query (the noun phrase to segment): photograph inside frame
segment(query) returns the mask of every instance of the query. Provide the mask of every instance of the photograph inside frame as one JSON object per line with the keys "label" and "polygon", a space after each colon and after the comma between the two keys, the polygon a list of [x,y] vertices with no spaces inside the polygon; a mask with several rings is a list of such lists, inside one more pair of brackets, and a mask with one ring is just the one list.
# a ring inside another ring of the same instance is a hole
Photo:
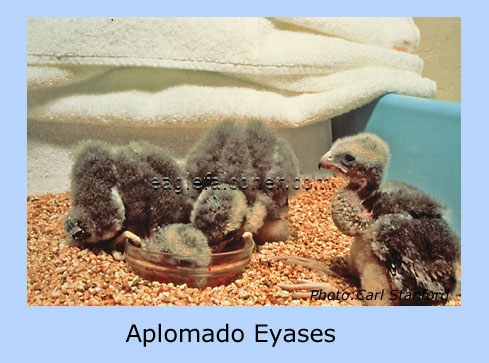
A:
{"label": "photograph inside frame", "polygon": [[460,18],[28,18],[27,27],[27,305],[262,306],[280,306],[461,305],[461,261]]}

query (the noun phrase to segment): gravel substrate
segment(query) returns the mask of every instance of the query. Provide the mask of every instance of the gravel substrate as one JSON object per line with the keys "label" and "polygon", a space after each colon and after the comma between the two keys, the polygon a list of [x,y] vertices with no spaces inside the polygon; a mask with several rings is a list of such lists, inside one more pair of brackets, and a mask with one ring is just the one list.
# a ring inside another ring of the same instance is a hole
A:
{"label": "gravel substrate", "polygon": [[[27,197],[27,305],[282,305],[349,305],[348,301],[338,300],[299,299],[279,287],[279,283],[293,283],[299,280],[328,281],[340,290],[354,296],[358,290],[357,282],[349,276],[345,258],[349,252],[351,238],[340,233],[335,227],[330,214],[331,196],[341,185],[342,181],[334,177],[329,180],[317,181],[308,185],[309,190],[301,190],[290,202],[290,210],[286,217],[292,233],[286,241],[270,243],[255,247],[250,264],[239,279],[228,285],[202,289],[190,288],[185,285],[177,285],[146,281],[135,274],[125,262],[115,261],[112,256],[102,251],[98,252],[66,246],[63,220],[70,207],[69,193],[31,195]],[[327,277],[317,271],[286,263],[273,258],[282,255],[300,256],[318,259],[335,273]],[[460,305],[460,297],[447,302],[447,305]]]}

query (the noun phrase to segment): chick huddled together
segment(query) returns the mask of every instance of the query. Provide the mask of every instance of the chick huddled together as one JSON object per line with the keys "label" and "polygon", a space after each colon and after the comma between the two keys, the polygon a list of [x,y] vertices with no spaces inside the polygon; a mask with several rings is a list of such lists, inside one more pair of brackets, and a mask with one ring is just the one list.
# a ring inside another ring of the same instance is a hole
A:
{"label": "chick huddled together", "polygon": [[[279,138],[260,121],[250,121],[243,126],[227,120],[213,128],[190,150],[184,167],[180,166],[168,152],[161,148],[145,142],[133,142],[126,146],[116,147],[101,141],[89,141],[84,143],[76,156],[72,171],[71,192],[72,207],[65,221],[68,245],[84,247],[100,246],[108,249],[116,259],[123,259],[122,241],[129,238],[136,244],[147,250],[185,255],[205,255],[223,251],[246,232],[253,233],[258,242],[287,239],[289,233],[287,224],[282,219],[288,207],[288,198],[296,191],[289,186],[298,172],[297,160],[289,145]],[[196,258],[191,261],[193,265],[203,267],[210,263],[210,258]]]}
{"label": "chick huddled together", "polygon": [[[430,304],[447,299],[432,299],[438,297],[454,296],[457,291],[457,266],[460,261],[459,238],[451,229],[443,216],[445,207],[417,187],[405,183],[392,181],[382,184],[382,180],[390,158],[390,151],[387,143],[375,134],[363,133],[346,137],[337,140],[319,162],[319,167],[329,170],[347,179],[347,185],[334,196],[332,202],[332,217],[335,224],[342,233],[354,237],[348,261],[352,274],[359,278],[362,292],[386,292],[378,295],[380,299],[371,299],[366,303],[378,305]],[[309,284],[308,289],[320,287]],[[292,291],[297,287],[284,286]],[[304,259],[295,261],[301,263]]]}
{"label": "chick huddled together", "polygon": [[82,247],[97,246],[107,247],[117,260],[123,258],[119,236],[126,231],[144,240],[153,238],[160,227],[170,224],[184,222],[191,210],[190,200],[183,194],[158,191],[152,180],[161,180],[165,178],[175,178],[183,173],[181,168],[165,150],[145,142],[133,142],[126,146],[116,148],[102,141],[87,141],[81,145],[72,168],[70,197],[72,202],[72,207],[65,221],[65,228],[67,232],[67,241],[69,245]]}
{"label": "chick huddled together", "polygon": [[234,203],[236,215],[229,218],[229,222],[221,220],[223,216],[216,218],[211,217],[212,213],[193,213],[202,219],[203,224],[207,218],[209,226],[219,222],[223,227],[216,229],[230,233],[229,228],[223,228],[226,223],[235,224],[237,220],[243,220],[243,229],[254,234],[258,243],[288,239],[289,232],[288,225],[281,219],[288,209],[288,199],[297,192],[291,185],[298,174],[298,161],[290,146],[282,139],[278,138],[262,121],[250,120],[243,126],[230,121],[224,122],[212,129],[190,150],[186,162],[186,171],[189,182],[197,180],[202,181],[202,188],[191,188],[191,194],[198,195],[197,200],[208,205],[211,209],[216,206],[213,200],[217,197],[222,202],[226,199]]}

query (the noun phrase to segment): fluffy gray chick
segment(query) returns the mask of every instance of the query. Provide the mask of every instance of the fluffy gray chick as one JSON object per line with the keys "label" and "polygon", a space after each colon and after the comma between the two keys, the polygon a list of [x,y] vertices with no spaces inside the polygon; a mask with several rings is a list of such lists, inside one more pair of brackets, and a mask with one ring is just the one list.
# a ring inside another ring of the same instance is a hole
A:
{"label": "fluffy gray chick", "polygon": [[[360,279],[362,288],[368,291],[391,291],[395,290],[416,293],[426,291],[434,293],[454,293],[457,280],[456,271],[459,258],[458,238],[443,217],[444,207],[417,187],[397,182],[391,182],[382,187],[381,182],[390,157],[389,146],[375,134],[363,133],[357,135],[343,138],[336,141],[329,152],[320,159],[319,166],[331,170],[348,179],[348,185],[334,197],[332,210],[334,222],[343,233],[356,236],[352,246],[349,261],[352,270]],[[421,303],[420,299],[402,301],[389,300],[392,304]]]}
{"label": "fluffy gray chick", "polygon": [[179,266],[193,268],[200,268],[208,266],[211,261],[211,251],[206,236],[199,230],[189,224],[175,223],[167,226],[157,231],[151,240],[142,240],[142,248],[151,251],[155,251],[173,254],[168,258],[171,263]]}
{"label": "fluffy gray chick", "polygon": [[[182,187],[180,191],[174,190],[173,185],[183,173],[171,156],[165,150],[145,142],[132,142],[127,146],[115,148],[102,141],[89,141],[84,143],[75,158],[71,176],[71,193],[72,207],[65,221],[68,244],[83,247],[96,245],[106,249],[117,259],[123,259],[121,244],[126,236],[130,236],[134,239],[152,237],[158,228],[173,223],[183,223],[188,222],[191,206],[190,198],[183,192],[186,188]],[[165,188],[169,184],[170,189]]]}
{"label": "fluffy gray chick", "polygon": [[114,237],[123,229],[125,221],[125,207],[118,186],[118,176],[114,156],[109,145],[100,141],[88,141],[80,148],[76,156],[72,171],[70,196],[72,203],[72,207],[65,220],[65,228],[67,232],[67,244],[75,246],[93,245],[100,241],[108,240]]}
{"label": "fluffy gray chick", "polygon": [[[288,199],[297,191],[291,186],[298,174],[298,161],[289,145],[283,140],[279,138],[268,128],[264,122],[257,120],[251,120],[242,125],[232,121],[225,121],[209,130],[206,134],[192,149],[187,156],[186,168],[189,179],[198,177],[203,181],[202,188],[192,191],[195,200],[205,187],[217,186],[224,183],[231,184],[245,195],[248,207],[245,230],[255,234],[259,243],[270,241],[285,240],[289,234],[289,229],[287,224],[282,218],[288,209]],[[210,241],[214,240],[211,236]]]}
{"label": "fluffy gray chick", "polygon": [[162,148],[143,141],[137,142],[131,142],[128,146],[119,148],[115,156],[120,193],[124,202],[126,210],[126,229],[143,238],[148,238],[159,228],[172,223],[187,223],[192,203],[184,191],[186,188],[184,184],[180,190],[174,190],[177,178],[182,178],[183,172],[170,154]]}
{"label": "fluffy gray chick", "polygon": [[200,194],[195,203],[190,218],[191,224],[196,228],[203,232],[209,241],[209,245],[213,252],[221,252],[227,244],[236,238],[240,238],[244,231],[242,230],[248,210],[246,198],[242,192],[236,189],[232,189],[230,185],[226,184],[221,184],[218,188],[214,189],[209,187]]}
{"label": "fluffy gray chick", "polygon": [[442,300],[429,300],[427,293],[440,297],[455,295],[457,282],[457,268],[459,261],[459,239],[443,217],[444,208],[441,204],[416,187],[404,183],[396,182],[381,184],[390,156],[388,144],[375,134],[363,133],[338,139],[320,160],[319,167],[330,170],[347,179],[347,185],[332,198],[332,217],[339,230],[348,235],[355,236],[348,260],[352,273],[359,278],[362,289],[368,292],[386,292],[381,299],[367,301],[373,305],[410,305],[431,304]]}

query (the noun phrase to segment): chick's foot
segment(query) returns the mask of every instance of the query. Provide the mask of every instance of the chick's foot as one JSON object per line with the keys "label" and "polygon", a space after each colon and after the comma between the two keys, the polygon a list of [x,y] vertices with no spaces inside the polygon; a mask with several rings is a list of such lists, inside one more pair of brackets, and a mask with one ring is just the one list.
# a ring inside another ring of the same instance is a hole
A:
{"label": "chick's foot", "polygon": [[[277,285],[284,290],[292,292],[292,298],[303,299],[313,299],[314,296],[313,292],[319,291],[325,295],[332,293],[336,295],[339,289],[333,285],[327,282],[316,282],[308,280],[298,279],[297,283],[283,284],[281,283]],[[321,272],[322,275],[326,277],[334,274],[327,266],[314,259],[297,256],[288,256],[283,255],[274,257],[274,260],[285,260],[285,264],[296,264],[314,270]],[[361,305],[361,303],[355,300],[346,300],[346,303],[350,305]]]}

